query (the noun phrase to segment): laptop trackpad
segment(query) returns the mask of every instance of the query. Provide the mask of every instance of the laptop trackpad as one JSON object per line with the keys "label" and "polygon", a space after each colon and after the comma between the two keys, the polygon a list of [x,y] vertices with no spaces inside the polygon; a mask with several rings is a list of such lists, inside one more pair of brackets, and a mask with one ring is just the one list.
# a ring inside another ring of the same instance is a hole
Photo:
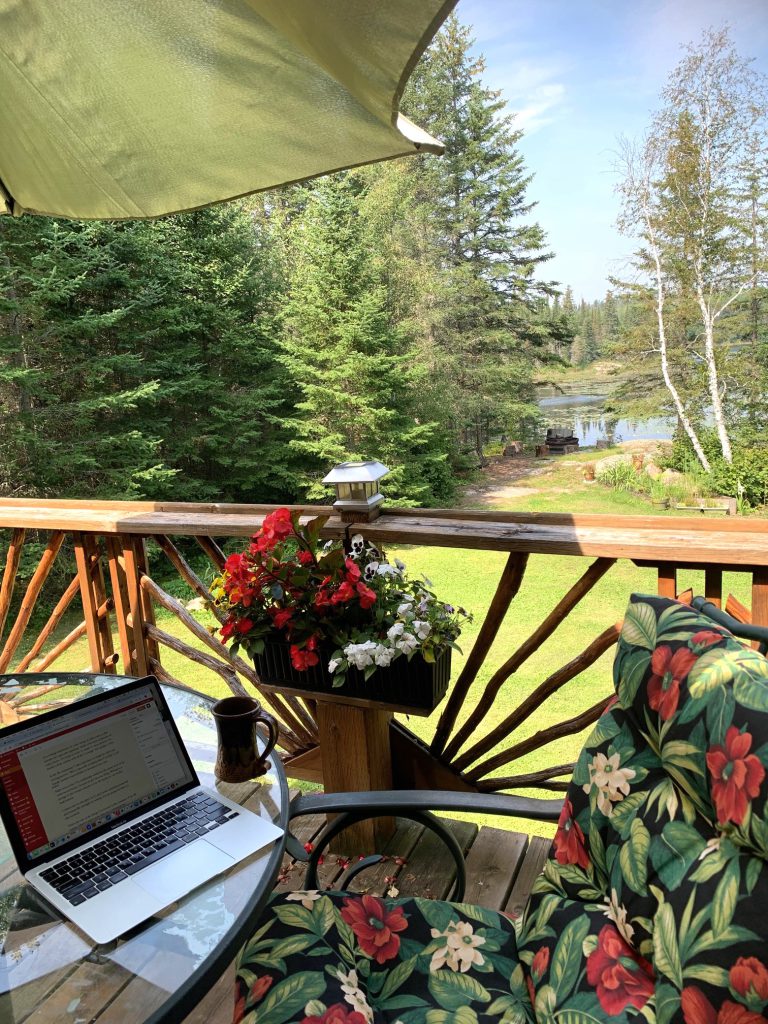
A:
{"label": "laptop trackpad", "polygon": [[186,894],[207,880],[228,869],[234,862],[233,858],[202,839],[176,852],[133,876],[133,881],[158,899],[164,901],[161,905],[165,906]]}

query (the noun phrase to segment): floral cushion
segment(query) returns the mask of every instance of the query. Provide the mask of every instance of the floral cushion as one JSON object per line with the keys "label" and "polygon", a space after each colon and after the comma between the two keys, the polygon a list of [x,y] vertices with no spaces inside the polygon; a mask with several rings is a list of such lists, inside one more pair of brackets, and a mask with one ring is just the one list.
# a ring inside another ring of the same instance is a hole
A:
{"label": "floral cushion", "polygon": [[574,770],[548,861],[514,934],[504,916],[481,908],[420,900],[389,901],[338,894],[293,894],[274,901],[265,921],[244,950],[239,973],[236,1019],[261,1024],[371,1024],[378,1021],[408,1024],[471,1024],[488,1019],[508,1024],[592,1024],[603,1021],[696,1024],[759,1024],[768,1020],[768,662],[683,604],[654,597],[632,596],[615,661],[616,699],[596,724]]}
{"label": "floral cushion", "polygon": [[374,1021],[413,1024],[483,1024],[487,1021],[526,1024],[533,1021],[524,974],[516,956],[513,924],[505,915],[479,907],[413,898],[384,901],[376,897],[307,891],[274,898],[260,926],[241,953],[237,976],[235,1023],[254,1024],[370,1024]]}
{"label": "floral cushion", "polygon": [[764,841],[768,755],[768,662],[683,604],[659,598],[632,596],[615,662],[616,702],[602,715],[579,758],[563,809],[551,857],[535,886],[518,931],[518,952],[532,986],[536,1019],[575,1021],[640,1019],[666,1024],[758,1024],[768,1004],[768,874]]}

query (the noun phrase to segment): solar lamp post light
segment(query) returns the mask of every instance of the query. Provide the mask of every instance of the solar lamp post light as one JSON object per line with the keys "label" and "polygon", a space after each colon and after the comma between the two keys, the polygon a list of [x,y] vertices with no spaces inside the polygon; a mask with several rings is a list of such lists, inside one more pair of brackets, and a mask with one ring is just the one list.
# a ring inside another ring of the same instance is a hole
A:
{"label": "solar lamp post light", "polygon": [[384,499],[378,488],[380,480],[389,473],[389,468],[375,460],[345,462],[334,467],[322,482],[333,486],[337,496],[333,506],[343,522],[371,522],[379,516],[379,507]]}

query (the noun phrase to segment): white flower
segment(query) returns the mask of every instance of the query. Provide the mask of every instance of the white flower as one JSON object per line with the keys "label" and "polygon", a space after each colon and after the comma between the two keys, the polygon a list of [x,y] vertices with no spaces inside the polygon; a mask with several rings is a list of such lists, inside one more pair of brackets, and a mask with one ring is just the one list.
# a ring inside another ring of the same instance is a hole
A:
{"label": "white flower", "polygon": [[400,622],[397,622],[391,626],[387,633],[387,637],[391,640],[395,640],[403,634],[405,627],[404,623]]}
{"label": "white flower", "polygon": [[389,666],[394,657],[396,652],[391,648],[379,644],[374,655],[375,664],[378,666],[385,667]]}
{"label": "white flower", "polygon": [[377,567],[377,574],[381,576],[395,576],[400,575],[399,571],[392,565],[386,562],[381,562]]}
{"label": "white flower", "polygon": [[340,983],[345,1001],[351,1005],[353,1010],[362,1014],[368,1022],[373,1022],[373,1012],[368,1004],[365,993],[360,987],[357,972],[353,969],[346,973],[339,967],[336,971],[336,976]]}
{"label": "white flower", "polygon": [[453,971],[467,972],[473,964],[481,967],[484,963],[484,957],[479,951],[479,947],[485,944],[485,939],[479,935],[475,935],[473,927],[469,922],[456,922],[452,921],[443,932],[433,928],[431,934],[433,938],[445,937],[446,941],[444,945],[434,952],[430,964],[430,971],[437,971],[446,964]]}
{"label": "white flower", "polygon": [[419,639],[423,640],[427,638],[431,631],[431,626],[427,621],[413,620],[412,627]]}
{"label": "white flower", "polygon": [[366,641],[360,644],[349,644],[344,649],[344,653],[349,663],[359,669],[363,669],[373,664],[374,654],[378,645],[372,641]]}
{"label": "white flower", "polygon": [[337,659],[332,659],[328,664],[328,671],[331,673],[335,673],[341,662]]}
{"label": "white flower", "polygon": [[605,915],[615,924],[618,930],[630,946],[635,929],[627,920],[627,910],[623,905],[619,903],[616,889],[612,889],[610,900],[606,896],[604,911]]}
{"label": "white flower", "polygon": [[402,652],[406,654],[413,652],[420,646],[419,642],[413,634],[406,632],[404,632],[399,640],[395,641],[395,647]]}
{"label": "white flower", "polygon": [[397,615],[405,619],[409,619],[413,617],[413,607],[412,602],[406,601],[398,606]]}
{"label": "white flower", "polygon": [[398,558],[395,558],[395,566],[402,572],[407,568],[404,562]]}
{"label": "white flower", "polygon": [[306,891],[297,891],[286,894],[287,901],[299,901],[308,910],[312,910],[314,901],[320,898],[322,894],[319,890],[310,890]]}
{"label": "white flower", "polygon": [[374,561],[365,566],[364,573],[365,578],[370,580],[376,575],[379,567],[379,563]]}
{"label": "white flower", "polygon": [[617,751],[609,759],[602,753],[597,753],[589,766],[590,781],[582,787],[585,793],[590,794],[593,785],[598,789],[597,801],[598,810],[610,818],[614,802],[621,801],[630,791],[629,781],[635,777],[636,773],[632,768],[620,768],[620,755]]}
{"label": "white flower", "polygon": [[359,553],[364,549],[365,543],[363,536],[361,534],[357,534],[352,537],[351,542],[351,547],[353,551]]}

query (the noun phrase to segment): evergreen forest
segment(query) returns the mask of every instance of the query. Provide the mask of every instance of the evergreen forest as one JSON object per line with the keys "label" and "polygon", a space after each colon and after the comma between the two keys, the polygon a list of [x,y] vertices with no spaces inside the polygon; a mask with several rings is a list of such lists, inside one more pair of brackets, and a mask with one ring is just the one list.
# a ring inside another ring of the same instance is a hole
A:
{"label": "evergreen forest", "polygon": [[14,496],[283,502],[328,498],[320,481],[333,464],[351,458],[379,458],[392,469],[386,493],[403,505],[449,505],[458,472],[477,460],[490,431],[517,435],[536,419],[533,377],[538,364],[572,341],[566,317],[551,305],[556,286],[546,279],[547,237],[536,221],[517,131],[498,94],[483,84],[483,61],[470,54],[470,32],[453,16],[411,77],[402,107],[411,118],[446,143],[446,153],[364,167],[244,200],[154,221],[80,222],[30,217],[0,222],[0,494]]}

